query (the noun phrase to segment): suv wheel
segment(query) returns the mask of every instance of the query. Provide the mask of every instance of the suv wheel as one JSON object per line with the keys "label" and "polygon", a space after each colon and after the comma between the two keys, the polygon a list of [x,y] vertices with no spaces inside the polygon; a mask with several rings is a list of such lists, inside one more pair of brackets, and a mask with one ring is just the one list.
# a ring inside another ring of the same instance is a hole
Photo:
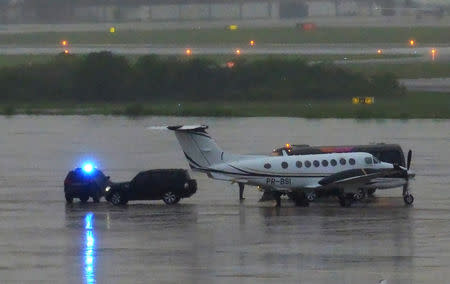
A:
{"label": "suv wheel", "polygon": [[99,203],[100,199],[101,199],[101,195],[100,190],[97,185],[91,185],[91,193],[93,200],[94,203]]}
{"label": "suv wheel", "polygon": [[116,192],[112,193],[109,199],[110,201],[113,205],[117,205],[126,204],[127,202],[127,201],[124,196],[120,191],[114,191]]}
{"label": "suv wheel", "polygon": [[80,196],[79,198],[82,203],[86,203],[88,201],[89,197],[90,196],[86,195],[84,196]]}
{"label": "suv wheel", "polygon": [[168,191],[170,192],[165,193],[162,198],[165,203],[169,205],[172,205],[178,203],[180,201],[180,197],[175,194],[174,192]]}
{"label": "suv wheel", "polygon": [[65,198],[68,205],[69,204],[73,203],[73,197],[71,195],[67,194],[65,194]]}

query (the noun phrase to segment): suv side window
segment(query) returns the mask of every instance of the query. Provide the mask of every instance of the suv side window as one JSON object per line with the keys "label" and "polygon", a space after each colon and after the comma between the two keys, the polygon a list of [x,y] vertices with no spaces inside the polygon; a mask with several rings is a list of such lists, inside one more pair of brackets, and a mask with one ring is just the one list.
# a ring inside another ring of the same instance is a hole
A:
{"label": "suv side window", "polygon": [[146,188],[148,184],[154,183],[156,179],[155,178],[153,173],[149,172],[140,172],[132,181],[132,183],[135,188],[138,189]]}

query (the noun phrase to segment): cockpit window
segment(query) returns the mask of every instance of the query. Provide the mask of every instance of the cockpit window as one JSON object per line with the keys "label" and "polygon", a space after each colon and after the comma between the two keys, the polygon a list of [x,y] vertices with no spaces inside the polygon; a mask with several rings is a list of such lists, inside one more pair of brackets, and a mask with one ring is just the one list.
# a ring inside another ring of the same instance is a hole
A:
{"label": "cockpit window", "polygon": [[375,157],[373,157],[373,161],[376,165],[377,164],[381,162]]}
{"label": "cockpit window", "polygon": [[365,159],[365,163],[368,164],[372,164],[373,162],[371,157],[366,157]]}

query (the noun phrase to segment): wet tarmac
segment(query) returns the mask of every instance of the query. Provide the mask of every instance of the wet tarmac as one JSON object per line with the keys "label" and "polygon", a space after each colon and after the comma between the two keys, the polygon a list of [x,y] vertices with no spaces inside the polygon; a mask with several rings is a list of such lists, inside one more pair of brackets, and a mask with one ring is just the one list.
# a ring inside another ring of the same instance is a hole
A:
{"label": "wet tarmac", "polygon": [[[109,116],[14,116],[9,118],[0,117],[0,213],[0,282],[93,283],[212,283],[256,283],[447,283],[450,276],[450,125],[449,120],[309,120],[292,118],[197,118],[151,117],[136,120]],[[62,186],[65,173],[85,159],[92,159],[115,181],[130,179],[140,170],[151,168],[187,168],[187,164],[173,134],[145,130],[150,125],[205,123],[210,125],[210,133],[225,150],[243,153],[267,153],[286,142],[302,144],[356,144],[374,142],[400,143],[405,149],[414,149],[413,168],[418,174],[412,188],[416,201],[413,207],[404,207],[400,190],[376,192],[376,197],[351,208],[340,208],[336,201],[328,200],[313,204],[308,208],[299,208],[284,199],[281,208],[274,208],[271,202],[257,203],[261,194],[254,188],[247,188],[245,201],[239,203],[237,186],[209,179],[203,175],[193,174],[200,184],[197,194],[175,206],[166,206],[160,201],[130,203],[123,207],[114,207],[106,202],[66,205],[63,199]]]}

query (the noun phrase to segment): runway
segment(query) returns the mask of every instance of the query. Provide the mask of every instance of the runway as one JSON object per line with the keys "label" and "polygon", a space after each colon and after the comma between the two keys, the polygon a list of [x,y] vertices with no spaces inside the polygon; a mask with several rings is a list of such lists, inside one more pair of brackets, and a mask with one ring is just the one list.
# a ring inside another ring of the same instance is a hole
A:
{"label": "runway", "polygon": [[[377,54],[378,49],[381,49],[385,55],[409,55],[417,57],[393,59],[387,59],[384,61],[410,61],[431,60],[431,49],[436,48],[438,52],[437,60],[450,60],[450,46],[445,45],[435,46],[425,46],[413,48],[401,45],[381,44],[308,44],[263,44],[252,47],[245,45],[204,45],[200,46],[190,45],[185,45],[181,46],[175,45],[137,44],[110,44],[106,45],[94,44],[80,44],[67,47],[70,53],[79,54],[83,54],[102,51],[110,51],[117,54],[127,54],[140,55],[147,54],[170,55],[181,55],[185,54],[187,48],[191,49],[193,55],[218,54],[235,54],[239,48],[241,55],[275,54],[320,55],[360,55],[364,54],[373,55]],[[34,54],[57,54],[63,52],[64,48],[57,46],[46,46],[34,45],[30,46],[4,45],[0,45],[0,54],[9,55]],[[377,61],[385,59],[373,59]]]}
{"label": "runway", "polygon": [[[14,116],[0,118],[0,126],[3,134],[0,143],[0,235],[0,282],[133,283],[228,283],[232,282],[247,283],[446,283],[450,276],[450,205],[449,177],[450,167],[450,124],[448,120],[378,120],[271,118],[148,117],[140,119],[106,116]],[[245,190],[246,201],[238,202],[238,186],[209,179],[203,174],[193,174],[200,188],[192,198],[182,200],[178,206],[167,206],[160,202],[133,202],[123,207],[115,207],[106,203],[65,205],[62,186],[66,172],[88,158],[95,161],[114,181],[128,180],[140,170],[152,168],[187,168],[187,164],[173,134],[148,131],[145,127],[159,125],[196,124],[210,124],[209,132],[225,150],[238,153],[270,153],[273,148],[288,143],[321,145],[338,144],[360,144],[374,142],[400,143],[405,151],[414,149],[412,168],[418,174],[412,188],[416,200],[413,207],[404,207],[400,190],[376,192],[376,197],[351,208],[341,208],[334,199],[312,204],[309,208],[298,208],[287,200],[282,200],[282,208],[274,208],[272,203],[259,203],[260,192],[251,187]]]}
{"label": "runway", "polygon": [[403,84],[408,90],[415,91],[426,91],[439,92],[450,93],[450,78],[433,78],[431,79],[403,79],[399,80],[400,84]]}

